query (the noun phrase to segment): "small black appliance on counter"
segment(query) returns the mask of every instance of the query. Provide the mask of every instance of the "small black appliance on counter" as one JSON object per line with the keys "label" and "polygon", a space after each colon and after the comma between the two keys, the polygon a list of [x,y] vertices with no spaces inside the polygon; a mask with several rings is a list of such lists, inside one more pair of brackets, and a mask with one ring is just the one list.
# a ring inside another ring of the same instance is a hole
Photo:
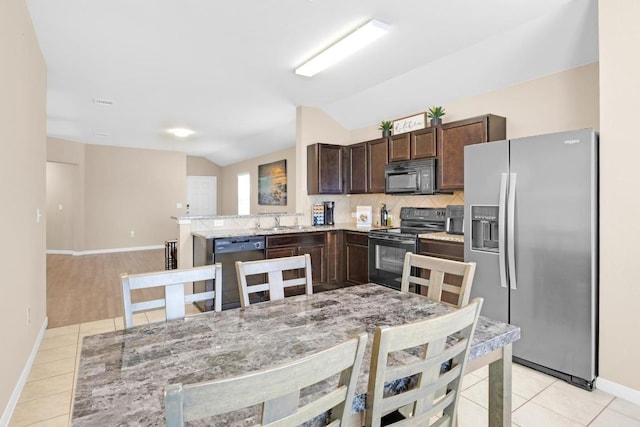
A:
{"label": "small black appliance on counter", "polygon": [[324,219],[325,225],[334,225],[334,216],[335,202],[333,201],[325,201],[323,202],[324,208]]}

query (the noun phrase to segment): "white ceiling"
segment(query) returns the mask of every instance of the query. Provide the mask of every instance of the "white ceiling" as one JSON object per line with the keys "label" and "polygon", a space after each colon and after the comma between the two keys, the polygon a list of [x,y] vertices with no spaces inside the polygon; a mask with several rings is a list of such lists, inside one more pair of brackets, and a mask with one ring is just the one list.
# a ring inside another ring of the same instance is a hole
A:
{"label": "white ceiling", "polygon": [[[48,71],[47,135],[84,143],[181,151],[206,158],[223,166],[295,145],[295,107],[301,105],[320,107],[347,129],[356,129],[423,110],[434,104],[442,104],[598,60],[597,0],[231,0],[27,0]],[[347,60],[311,78],[294,75],[293,68],[373,17],[390,25],[390,33]],[[183,141],[165,133],[169,127],[189,127],[197,133]],[[94,98],[114,101],[110,107],[95,103]]]}

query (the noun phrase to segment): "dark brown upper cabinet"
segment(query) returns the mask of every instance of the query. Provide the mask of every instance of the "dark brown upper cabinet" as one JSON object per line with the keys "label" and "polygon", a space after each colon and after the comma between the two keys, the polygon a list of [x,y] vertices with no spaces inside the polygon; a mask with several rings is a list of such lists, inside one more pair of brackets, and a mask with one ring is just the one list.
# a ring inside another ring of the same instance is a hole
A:
{"label": "dark brown upper cabinet", "polygon": [[436,157],[436,128],[430,127],[417,131],[411,132],[411,159],[419,159]]}
{"label": "dark brown upper cabinet", "polygon": [[389,162],[394,162],[436,157],[436,150],[437,146],[436,141],[436,128],[431,127],[423,129],[392,136],[389,140]]}
{"label": "dark brown upper cabinet", "polygon": [[451,190],[460,190],[464,188],[464,146],[505,139],[506,135],[506,118],[489,114],[481,116],[444,124],[437,127],[437,149],[438,161],[437,165],[438,177],[438,189],[446,191]]}
{"label": "dark brown upper cabinet", "polygon": [[388,142],[387,138],[381,138],[367,142],[367,171],[368,187],[367,191],[370,193],[384,193],[385,189],[385,165],[388,164]]}
{"label": "dark brown upper cabinet", "polygon": [[350,145],[346,147],[347,156],[347,193],[353,194],[364,193],[384,193],[385,185],[384,167],[388,162],[388,145],[386,137],[374,140]]}
{"label": "dark brown upper cabinet", "polygon": [[317,143],[307,146],[307,191],[309,195],[320,194],[342,194],[344,191],[344,173],[343,152],[344,146],[337,145]]}
{"label": "dark brown upper cabinet", "polygon": [[404,134],[394,135],[389,138],[389,162],[407,161],[411,159],[410,144],[410,133],[402,133]]}
{"label": "dark brown upper cabinet", "polygon": [[368,188],[367,145],[366,141],[361,143],[353,144],[346,147],[347,156],[347,193],[354,194],[368,192]]}

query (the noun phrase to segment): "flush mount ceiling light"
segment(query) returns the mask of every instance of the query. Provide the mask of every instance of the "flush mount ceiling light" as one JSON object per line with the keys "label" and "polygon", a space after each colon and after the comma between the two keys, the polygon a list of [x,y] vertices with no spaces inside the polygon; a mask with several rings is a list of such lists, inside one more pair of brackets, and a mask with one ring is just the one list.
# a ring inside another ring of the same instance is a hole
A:
{"label": "flush mount ceiling light", "polygon": [[389,25],[377,20],[371,20],[348,35],[326,49],[299,67],[295,69],[295,73],[304,76],[310,77],[341,60],[351,54],[367,45],[388,32]]}
{"label": "flush mount ceiling light", "polygon": [[169,129],[166,131],[177,137],[181,138],[185,138],[195,133],[194,131],[186,128],[171,128],[173,129]]}

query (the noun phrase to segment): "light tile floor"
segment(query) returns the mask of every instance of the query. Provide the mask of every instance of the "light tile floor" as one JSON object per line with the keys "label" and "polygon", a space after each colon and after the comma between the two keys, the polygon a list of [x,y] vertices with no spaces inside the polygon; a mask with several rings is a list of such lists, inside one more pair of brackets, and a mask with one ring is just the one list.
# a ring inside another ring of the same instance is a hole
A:
{"label": "light tile floor", "polygon": [[[546,375],[514,363],[513,368],[513,414],[512,421],[514,426],[524,427],[557,426],[640,427],[640,406],[628,402],[598,390],[588,392]],[[53,427],[69,425],[77,363],[79,359],[82,340],[84,336],[113,331],[124,328],[123,318],[115,318],[47,330],[38,352],[28,379],[16,407],[9,426],[42,426]],[[459,427],[481,427],[487,425],[487,382],[488,370],[486,367],[465,376],[459,411]],[[160,311],[134,314],[134,324],[140,324],[164,320],[164,312]]]}

